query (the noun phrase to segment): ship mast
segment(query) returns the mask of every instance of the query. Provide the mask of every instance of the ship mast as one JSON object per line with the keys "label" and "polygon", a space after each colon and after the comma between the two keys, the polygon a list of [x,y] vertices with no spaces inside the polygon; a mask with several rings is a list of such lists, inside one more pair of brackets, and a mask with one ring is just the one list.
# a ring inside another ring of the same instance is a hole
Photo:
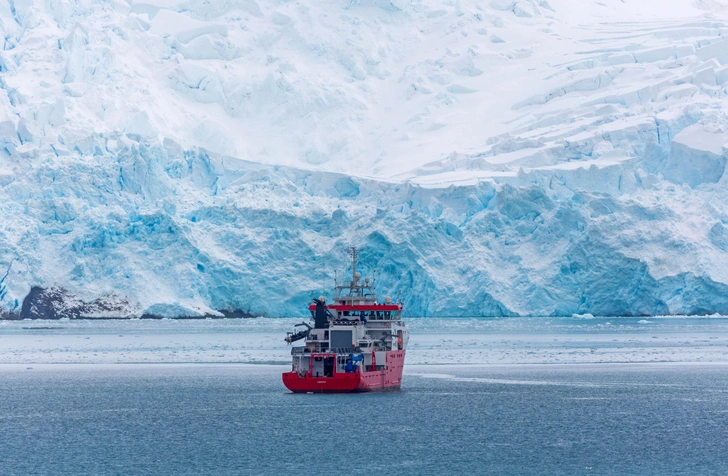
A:
{"label": "ship mast", "polygon": [[352,246],[348,251],[349,253],[352,257],[352,277],[355,282],[356,280],[356,268],[357,264],[358,250],[356,247]]}

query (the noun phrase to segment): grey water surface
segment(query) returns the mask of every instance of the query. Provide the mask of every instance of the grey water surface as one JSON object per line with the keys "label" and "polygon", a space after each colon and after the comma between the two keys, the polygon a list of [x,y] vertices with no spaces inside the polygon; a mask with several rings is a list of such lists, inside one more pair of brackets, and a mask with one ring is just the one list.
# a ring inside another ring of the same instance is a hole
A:
{"label": "grey water surface", "polygon": [[728,474],[728,366],[724,364],[658,364],[512,365],[508,366],[414,365],[408,367],[401,392],[343,395],[290,395],[281,384],[280,373],[288,366],[224,364],[204,365],[184,364],[7,366],[0,369],[0,475],[54,474],[89,474],[100,475],[143,474],[168,475],[207,474],[617,474]]}

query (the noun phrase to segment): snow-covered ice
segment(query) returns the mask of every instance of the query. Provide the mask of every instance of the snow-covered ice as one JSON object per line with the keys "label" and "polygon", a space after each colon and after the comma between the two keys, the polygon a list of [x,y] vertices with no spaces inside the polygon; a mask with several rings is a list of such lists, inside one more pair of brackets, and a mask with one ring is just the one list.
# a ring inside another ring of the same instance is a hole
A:
{"label": "snow-covered ice", "polygon": [[64,0],[1,1],[0,16],[3,44],[0,54],[0,315],[20,315],[32,287],[44,288],[57,298],[51,312],[59,316],[196,316],[237,309],[273,316],[301,314],[311,290],[331,287],[333,267],[343,268],[347,243],[361,245],[363,262],[377,269],[383,292],[402,290],[408,315],[438,316],[728,314],[728,204],[726,168],[728,73],[728,4],[724,1],[598,0],[512,0],[437,2],[429,0],[362,0],[281,2],[173,0],[79,2]]}
{"label": "snow-covered ice", "polygon": [[[407,354],[407,362],[412,365],[511,364],[647,363],[652,362],[695,363],[728,363],[728,320],[724,318],[658,318],[647,320],[636,318],[598,318],[587,320],[564,318],[453,319],[449,318],[408,319],[407,324],[412,334]],[[255,319],[187,320],[126,320],[0,321],[0,364],[210,363],[290,364],[290,347],[282,340],[298,319]]]}

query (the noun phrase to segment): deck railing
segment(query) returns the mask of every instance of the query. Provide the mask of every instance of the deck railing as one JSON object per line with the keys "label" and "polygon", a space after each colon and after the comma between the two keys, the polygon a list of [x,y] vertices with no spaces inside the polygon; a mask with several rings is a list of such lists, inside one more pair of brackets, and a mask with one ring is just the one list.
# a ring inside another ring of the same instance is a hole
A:
{"label": "deck railing", "polygon": [[345,354],[354,354],[361,353],[361,349],[359,346],[329,349],[316,351],[312,351],[304,346],[297,347],[292,347],[291,352],[292,355],[304,355],[313,353],[318,354],[336,354],[340,355]]}

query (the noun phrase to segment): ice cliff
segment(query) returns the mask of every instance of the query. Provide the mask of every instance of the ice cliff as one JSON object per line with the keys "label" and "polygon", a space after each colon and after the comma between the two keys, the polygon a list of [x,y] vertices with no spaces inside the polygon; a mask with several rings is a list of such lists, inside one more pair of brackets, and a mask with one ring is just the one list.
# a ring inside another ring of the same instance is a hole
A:
{"label": "ice cliff", "polygon": [[402,293],[408,316],[728,314],[728,115],[728,5],[722,1],[613,0],[573,2],[558,0],[433,1],[429,0],[254,1],[150,0],[140,1],[0,0],[0,315],[7,317],[199,316],[229,314],[301,315],[311,290],[331,287],[334,268],[344,271],[347,244],[360,245],[364,269],[376,269],[381,292]]}

